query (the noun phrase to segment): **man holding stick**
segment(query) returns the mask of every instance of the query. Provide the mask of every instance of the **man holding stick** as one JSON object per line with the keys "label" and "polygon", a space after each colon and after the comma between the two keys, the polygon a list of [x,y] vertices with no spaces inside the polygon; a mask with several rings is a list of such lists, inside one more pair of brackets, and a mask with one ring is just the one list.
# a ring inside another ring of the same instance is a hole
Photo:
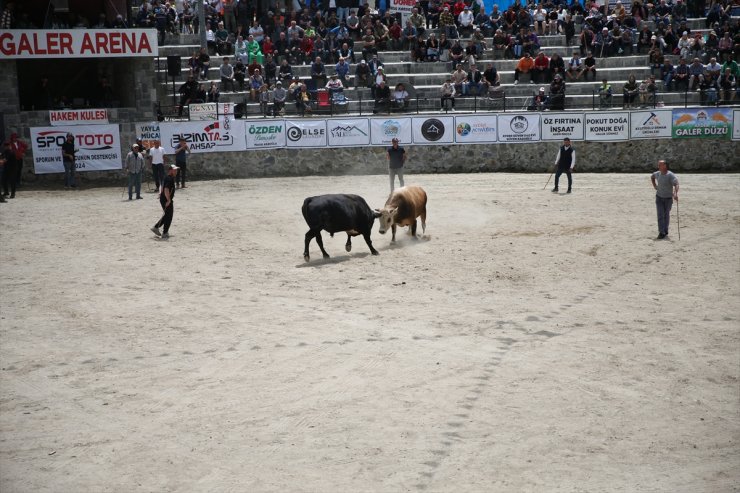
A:
{"label": "man holding stick", "polygon": [[659,234],[657,239],[665,239],[668,233],[670,217],[670,213],[674,200],[678,202],[679,183],[677,177],[668,169],[668,165],[665,160],[658,160],[658,170],[651,175],[651,181],[653,186],[656,191],[656,204]]}
{"label": "man holding stick", "polygon": [[566,137],[563,142],[563,146],[560,147],[555,161],[555,165],[557,168],[555,176],[555,185],[552,192],[556,194],[559,190],[559,182],[560,176],[564,173],[566,173],[568,181],[568,186],[567,193],[570,194],[572,187],[572,178],[571,174],[576,162],[576,154],[570,143],[570,139]]}

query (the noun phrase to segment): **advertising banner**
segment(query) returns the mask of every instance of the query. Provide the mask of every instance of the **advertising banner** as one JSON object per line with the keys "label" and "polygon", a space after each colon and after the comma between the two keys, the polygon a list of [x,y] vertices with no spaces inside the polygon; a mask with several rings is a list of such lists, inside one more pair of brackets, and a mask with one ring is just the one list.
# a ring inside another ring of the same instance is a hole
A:
{"label": "advertising banner", "polygon": [[497,138],[497,119],[495,115],[478,116],[476,115],[455,116],[455,141],[458,143],[494,143]]}
{"label": "advertising banner", "polygon": [[100,58],[123,57],[158,57],[158,43],[156,29],[107,29],[103,30],[87,29],[64,29],[46,30],[34,29],[32,30],[0,30],[0,52],[2,59],[39,59],[62,58]]}
{"label": "advertising banner", "polygon": [[740,110],[733,110],[733,131],[732,140],[740,140]]}
{"label": "advertising banner", "polygon": [[630,116],[630,138],[635,139],[671,138],[672,128],[672,110],[661,110],[653,109],[655,110],[633,111]]}
{"label": "advertising banner", "polygon": [[201,122],[163,122],[159,124],[160,129],[162,146],[170,153],[178,144],[180,138],[184,139],[193,153],[243,151],[247,149],[246,142],[245,120],[232,120],[225,122],[221,121]]}
{"label": "advertising banner", "polygon": [[498,117],[498,141],[506,143],[540,141],[540,114],[500,115]]}
{"label": "advertising banner", "polygon": [[104,124],[109,124],[107,109],[87,109],[85,110],[52,110],[49,112],[50,116],[50,125],[55,126],[85,125]]}
{"label": "advertising banner", "polygon": [[370,144],[370,124],[368,119],[364,118],[362,119],[332,119],[327,121],[327,125],[328,147],[334,147],[359,146],[366,146]]}
{"label": "advertising banner", "polygon": [[148,123],[135,123],[135,137],[141,140],[144,147],[149,148],[153,146],[155,141],[161,141],[161,137],[159,125],[159,122],[152,122]]}
{"label": "advertising banner", "polygon": [[629,112],[618,112],[600,113],[596,113],[586,114],[585,131],[585,139],[589,141],[620,141],[629,139]]}
{"label": "advertising banner", "polygon": [[286,143],[285,120],[259,120],[257,121],[247,121],[246,126],[246,138],[247,148],[251,150],[254,149],[284,148]]}
{"label": "advertising banner", "polygon": [[390,145],[393,138],[398,138],[400,144],[412,144],[412,123],[411,118],[402,118],[375,118],[370,120],[371,127],[371,145],[379,145],[386,146]]}
{"label": "advertising banner", "polygon": [[286,134],[287,138],[286,143],[289,148],[325,147],[327,145],[326,124],[326,120],[286,120]]}
{"label": "advertising banner", "polygon": [[673,129],[672,136],[675,138],[706,138],[729,139],[731,135],[733,114],[731,108],[696,108],[692,109],[673,109],[672,125]]}
{"label": "advertising banner", "polygon": [[211,121],[219,119],[220,120],[227,116],[233,119],[235,104],[228,102],[226,103],[205,103],[191,104],[188,106],[189,110],[189,117],[190,121]]}
{"label": "advertising banner", "polygon": [[454,119],[452,116],[439,116],[441,117],[423,118],[416,117],[412,119],[412,136],[414,144],[449,144],[454,142],[454,136],[455,132]]}
{"label": "advertising banner", "polygon": [[87,171],[120,170],[122,166],[121,146],[118,125],[96,125],[63,127],[36,127],[30,129],[34,168],[35,174],[60,173],[64,172],[62,157],[61,145],[65,142],[67,133],[73,133],[76,152],[76,168],[78,172]]}
{"label": "advertising banner", "polygon": [[402,18],[400,24],[402,27],[405,26],[406,21],[412,14],[412,10],[416,4],[416,0],[387,0],[388,10],[393,14],[400,13]]}
{"label": "advertising banner", "polygon": [[562,140],[567,137],[572,140],[584,140],[584,126],[585,118],[584,114],[572,113],[547,113],[542,115],[541,135],[542,141],[555,141]]}

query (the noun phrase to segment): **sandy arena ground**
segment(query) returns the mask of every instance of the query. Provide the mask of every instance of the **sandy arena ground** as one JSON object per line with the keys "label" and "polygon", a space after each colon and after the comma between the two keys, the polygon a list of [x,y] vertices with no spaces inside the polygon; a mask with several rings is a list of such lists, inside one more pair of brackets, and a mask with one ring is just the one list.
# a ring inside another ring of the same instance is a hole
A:
{"label": "sandy arena ground", "polygon": [[345,234],[323,238],[332,259],[325,261],[312,241],[310,264],[301,257],[306,226],[299,210],[306,196],[338,192],[359,193],[375,208],[383,204],[388,185],[386,176],[323,177],[196,182],[176,195],[175,219],[168,242],[155,240],[149,229],[161,213],[153,193],[138,201],[122,200],[121,188],[89,188],[78,192],[21,190],[16,199],[0,206],[2,305],[0,333],[0,492],[15,492],[692,492],[740,491],[740,175],[681,175],[680,242],[674,209],[670,241],[656,241],[654,193],[645,175],[576,174],[573,195],[558,195],[542,190],[547,174],[407,175],[407,184],[423,185],[429,196],[427,236],[415,242],[401,230],[396,246],[374,226],[373,241],[381,255],[373,258],[359,236],[351,253],[344,252]]}

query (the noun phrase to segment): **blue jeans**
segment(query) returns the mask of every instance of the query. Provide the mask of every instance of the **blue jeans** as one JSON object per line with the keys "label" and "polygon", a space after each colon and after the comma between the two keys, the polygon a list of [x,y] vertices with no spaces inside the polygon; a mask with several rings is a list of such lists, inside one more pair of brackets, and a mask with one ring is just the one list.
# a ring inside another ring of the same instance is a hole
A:
{"label": "blue jeans", "polygon": [[346,21],[347,17],[349,16],[350,8],[348,7],[338,7],[337,10],[337,18],[340,23],[344,20]]}
{"label": "blue jeans", "polygon": [[656,204],[658,224],[659,234],[667,235],[668,233],[670,218],[670,212],[672,208],[673,198],[661,198],[656,195]]}
{"label": "blue jeans", "polygon": [[65,179],[64,183],[66,187],[76,187],[75,172],[76,166],[74,162],[68,161],[64,161]]}
{"label": "blue jeans", "polygon": [[136,196],[139,197],[141,196],[141,172],[135,173],[128,173],[128,193],[129,199],[132,199],[132,190],[135,185]]}

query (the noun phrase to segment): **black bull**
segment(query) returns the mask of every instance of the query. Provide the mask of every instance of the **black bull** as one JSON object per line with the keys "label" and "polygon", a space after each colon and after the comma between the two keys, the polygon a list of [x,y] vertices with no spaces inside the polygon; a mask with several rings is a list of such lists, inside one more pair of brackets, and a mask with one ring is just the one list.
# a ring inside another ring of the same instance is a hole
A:
{"label": "black bull", "polygon": [[378,214],[371,210],[366,201],[358,195],[344,194],[330,194],[306,198],[302,207],[302,213],[309,229],[305,236],[304,260],[309,262],[309,243],[314,236],[324,258],[329,258],[329,255],[324,248],[321,233],[322,229],[328,231],[333,238],[334,233],[345,231],[348,236],[345,247],[347,252],[351,251],[351,237],[359,235],[363,236],[372,254],[379,255],[373,246],[370,236],[374,221]]}

